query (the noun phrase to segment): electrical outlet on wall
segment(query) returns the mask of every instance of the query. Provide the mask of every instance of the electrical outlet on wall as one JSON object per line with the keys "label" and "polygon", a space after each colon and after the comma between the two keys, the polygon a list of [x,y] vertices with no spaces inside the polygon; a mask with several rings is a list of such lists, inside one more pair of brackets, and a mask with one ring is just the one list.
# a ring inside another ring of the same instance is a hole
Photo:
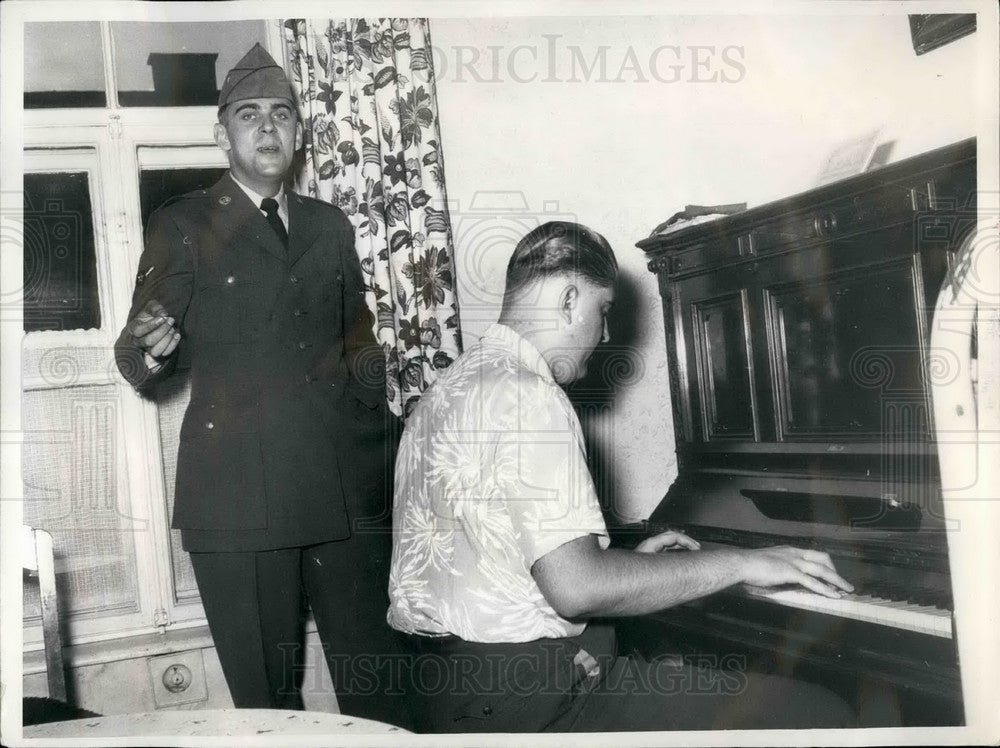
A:
{"label": "electrical outlet on wall", "polygon": [[158,709],[207,700],[207,685],[201,649],[194,649],[160,656],[147,658],[155,705]]}

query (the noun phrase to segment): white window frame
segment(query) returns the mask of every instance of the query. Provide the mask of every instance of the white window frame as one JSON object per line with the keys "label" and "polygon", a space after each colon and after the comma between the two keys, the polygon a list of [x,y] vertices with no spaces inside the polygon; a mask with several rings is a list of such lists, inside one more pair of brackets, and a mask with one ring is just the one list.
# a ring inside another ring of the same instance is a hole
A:
{"label": "white window frame", "polygon": [[[87,172],[90,194],[101,321],[100,329],[26,332],[22,350],[37,353],[62,348],[71,349],[90,348],[111,352],[119,315],[113,292],[114,240],[104,219],[114,212],[107,187],[114,168],[105,139],[91,128],[77,128],[71,135],[65,131],[50,133],[59,145],[38,150],[26,136],[25,173],[52,173]],[[146,629],[146,623],[159,596],[149,582],[153,559],[147,540],[156,535],[158,522],[141,499],[128,489],[134,478],[127,472],[116,469],[113,478],[122,510],[130,517],[141,518],[149,531],[133,533],[133,542],[136,583],[135,609],[128,612],[106,614],[94,611],[68,616],[66,623],[70,641],[82,643],[100,639],[108,632],[138,632]],[[110,386],[120,390],[122,379],[110,366],[103,366],[97,371],[85,372],[67,386]],[[129,464],[125,454],[125,419],[129,418],[129,404],[122,398],[116,412],[113,465]],[[48,391],[65,389],[68,384],[49,381],[30,372],[23,372],[22,391]],[[24,645],[27,651],[43,648],[41,624],[25,626]],[[72,565],[73,559],[61,561],[56,567]]]}

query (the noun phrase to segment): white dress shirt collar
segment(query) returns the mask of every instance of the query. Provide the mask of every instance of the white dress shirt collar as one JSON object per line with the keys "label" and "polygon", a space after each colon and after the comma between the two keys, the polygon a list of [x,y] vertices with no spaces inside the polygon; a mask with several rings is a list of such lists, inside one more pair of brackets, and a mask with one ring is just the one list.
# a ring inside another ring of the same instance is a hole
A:
{"label": "white dress shirt collar", "polygon": [[[283,185],[279,188],[279,192],[272,198],[278,203],[278,214],[284,224],[287,232],[289,228],[288,201],[286,192]],[[230,176],[235,183],[240,187],[258,209],[260,209],[261,202],[266,197],[256,192],[241,182],[230,172]],[[261,210],[262,215],[265,213]]]}

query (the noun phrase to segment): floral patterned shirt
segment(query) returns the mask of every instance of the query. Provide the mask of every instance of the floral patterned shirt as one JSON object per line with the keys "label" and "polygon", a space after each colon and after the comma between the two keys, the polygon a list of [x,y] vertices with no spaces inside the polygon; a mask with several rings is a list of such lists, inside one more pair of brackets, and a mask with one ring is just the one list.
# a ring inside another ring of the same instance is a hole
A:
{"label": "floral patterned shirt", "polygon": [[579,635],[586,625],[562,619],[548,603],[530,573],[533,562],[566,542],[590,534],[598,535],[601,547],[608,547],[609,539],[587,464],[581,427],[569,401],[536,348],[506,326],[495,324],[426,391],[407,421],[396,465],[393,525],[394,541],[389,591],[391,600],[387,620],[396,630],[433,636],[451,634],[476,642],[518,642]]}

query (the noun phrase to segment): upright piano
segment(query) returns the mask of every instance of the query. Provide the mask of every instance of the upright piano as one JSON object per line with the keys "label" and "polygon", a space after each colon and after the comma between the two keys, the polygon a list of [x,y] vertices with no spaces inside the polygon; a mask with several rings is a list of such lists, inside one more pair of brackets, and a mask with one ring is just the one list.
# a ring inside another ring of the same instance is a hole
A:
{"label": "upright piano", "polygon": [[688,605],[618,623],[623,644],[648,656],[669,652],[695,654],[824,683],[854,704],[864,725],[952,725],[964,722],[946,537],[949,526],[943,507],[929,382],[947,376],[954,352],[930,350],[929,332],[937,295],[976,223],[976,143],[968,140],[763,206],[638,242],[658,280],[663,306],[679,476],[648,522],[615,533],[622,544],[667,527],[682,529],[708,547],[790,545],[823,549],[857,590],[840,600],[831,600],[800,589],[731,590]]}

